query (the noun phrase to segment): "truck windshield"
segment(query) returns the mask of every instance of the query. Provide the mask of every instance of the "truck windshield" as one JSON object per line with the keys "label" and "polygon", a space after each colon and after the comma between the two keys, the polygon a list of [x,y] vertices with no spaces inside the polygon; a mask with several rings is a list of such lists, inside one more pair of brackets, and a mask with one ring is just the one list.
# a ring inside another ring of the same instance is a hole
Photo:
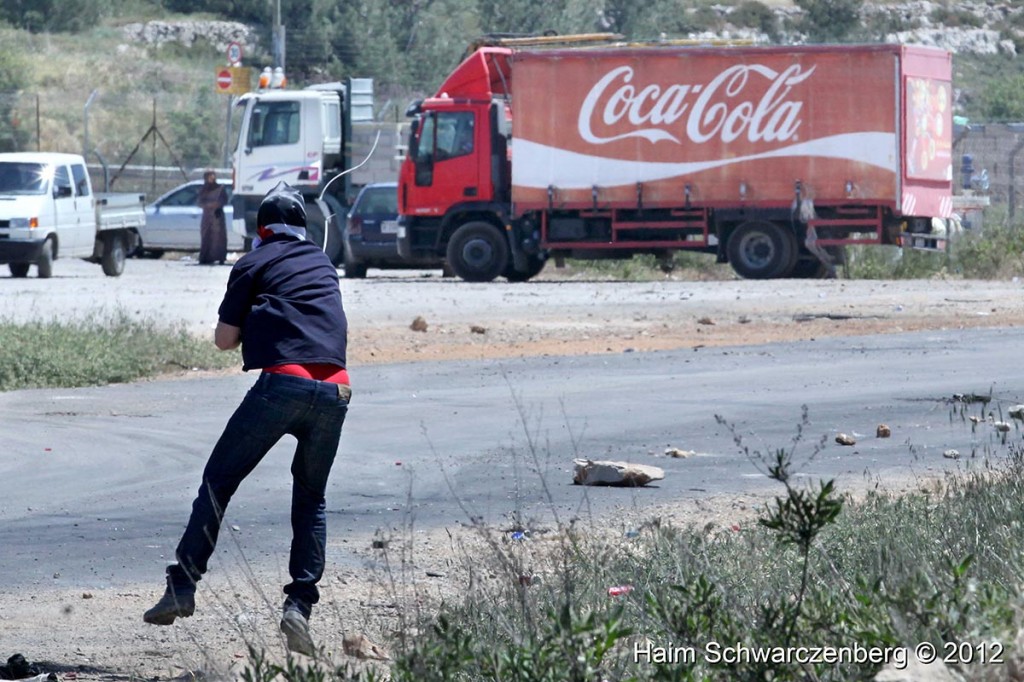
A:
{"label": "truck windshield", "polygon": [[7,195],[38,195],[45,194],[53,174],[53,167],[37,163],[5,162],[0,164],[0,194]]}
{"label": "truck windshield", "polygon": [[298,142],[300,129],[300,103],[296,101],[284,102],[258,102],[254,104],[250,119],[249,133],[247,142],[249,148],[275,145],[294,144]]}

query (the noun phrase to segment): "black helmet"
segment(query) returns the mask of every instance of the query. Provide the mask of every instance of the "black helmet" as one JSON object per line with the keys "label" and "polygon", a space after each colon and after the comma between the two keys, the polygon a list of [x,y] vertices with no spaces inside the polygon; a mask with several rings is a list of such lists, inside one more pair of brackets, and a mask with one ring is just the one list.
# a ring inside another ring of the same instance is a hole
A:
{"label": "black helmet", "polygon": [[306,218],[305,203],[299,191],[282,180],[269,192],[262,201],[257,214],[257,226],[261,227],[281,223],[295,227],[306,228]]}

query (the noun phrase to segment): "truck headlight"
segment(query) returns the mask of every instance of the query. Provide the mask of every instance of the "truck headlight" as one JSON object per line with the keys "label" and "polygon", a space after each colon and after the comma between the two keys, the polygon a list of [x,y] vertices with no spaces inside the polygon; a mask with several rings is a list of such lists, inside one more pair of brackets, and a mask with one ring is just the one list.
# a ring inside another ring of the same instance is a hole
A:
{"label": "truck headlight", "polygon": [[9,228],[38,228],[38,217],[33,217],[31,218],[13,218],[9,220]]}

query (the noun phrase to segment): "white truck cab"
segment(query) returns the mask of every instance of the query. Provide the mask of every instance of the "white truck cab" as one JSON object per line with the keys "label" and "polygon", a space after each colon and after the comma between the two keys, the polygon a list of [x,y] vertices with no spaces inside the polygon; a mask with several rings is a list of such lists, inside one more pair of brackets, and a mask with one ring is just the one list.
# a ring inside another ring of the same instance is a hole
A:
{"label": "white truck cab", "polygon": [[234,183],[233,199],[234,221],[233,230],[251,239],[256,234],[256,214],[263,197],[281,180],[300,190],[307,203],[307,238],[322,246],[334,263],[342,264],[341,228],[347,208],[354,196],[351,177],[346,176],[330,182],[362,159],[353,158],[352,141],[354,123],[373,123],[373,83],[371,79],[349,79],[343,83],[326,83],[299,90],[272,88],[249,93],[240,97],[237,105],[244,110],[233,161]]}
{"label": "white truck cab", "polygon": [[53,260],[62,257],[78,257],[103,264],[104,273],[111,276],[121,275],[125,256],[138,242],[138,227],[144,224],[145,216],[142,194],[94,195],[83,157],[74,154],[25,152],[0,154],[0,264],[7,263],[14,277],[25,277],[31,264],[37,265],[39,278],[51,277]]}

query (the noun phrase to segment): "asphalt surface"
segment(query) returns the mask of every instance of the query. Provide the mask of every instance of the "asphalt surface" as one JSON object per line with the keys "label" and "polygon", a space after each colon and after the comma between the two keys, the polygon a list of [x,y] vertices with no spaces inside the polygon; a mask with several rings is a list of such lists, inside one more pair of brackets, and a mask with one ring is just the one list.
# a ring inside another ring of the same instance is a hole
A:
{"label": "asphalt surface", "polygon": [[[541,357],[498,361],[414,363],[357,367],[352,370],[355,393],[328,493],[331,563],[355,562],[343,539],[415,524],[418,528],[448,526],[477,517],[501,527],[520,519],[535,526],[575,517],[599,519],[621,507],[640,508],[698,497],[760,489],[768,484],[755,462],[734,443],[735,430],[753,450],[770,451],[792,442],[805,404],[810,418],[796,456],[799,472],[810,479],[838,477],[840,482],[912,476],[980,464],[985,457],[1006,452],[993,428],[983,423],[974,431],[952,399],[957,394],[995,395],[995,417],[1024,398],[1024,369],[1016,358],[1024,339],[1021,329],[986,329],[823,339],[795,343],[574,357]],[[8,588],[61,582],[98,588],[125,581],[153,579],[172,556],[207,454],[253,377],[193,378],[69,390],[28,390],[0,394],[2,456],[0,460],[0,572]],[[290,534],[287,516],[291,439],[284,440],[242,486],[227,514],[232,537],[251,558],[284,556]],[[641,489],[592,489],[571,484],[573,457],[624,460],[664,467],[665,480]],[[849,448],[833,442],[838,431],[854,435],[859,443]],[[668,446],[698,453],[679,460],[662,456]],[[878,423],[890,425],[892,438],[875,438]],[[811,462],[804,461],[824,435],[826,446]],[[951,447],[964,455],[957,461],[942,456]],[[716,422],[716,414],[735,426],[731,429]]]}

